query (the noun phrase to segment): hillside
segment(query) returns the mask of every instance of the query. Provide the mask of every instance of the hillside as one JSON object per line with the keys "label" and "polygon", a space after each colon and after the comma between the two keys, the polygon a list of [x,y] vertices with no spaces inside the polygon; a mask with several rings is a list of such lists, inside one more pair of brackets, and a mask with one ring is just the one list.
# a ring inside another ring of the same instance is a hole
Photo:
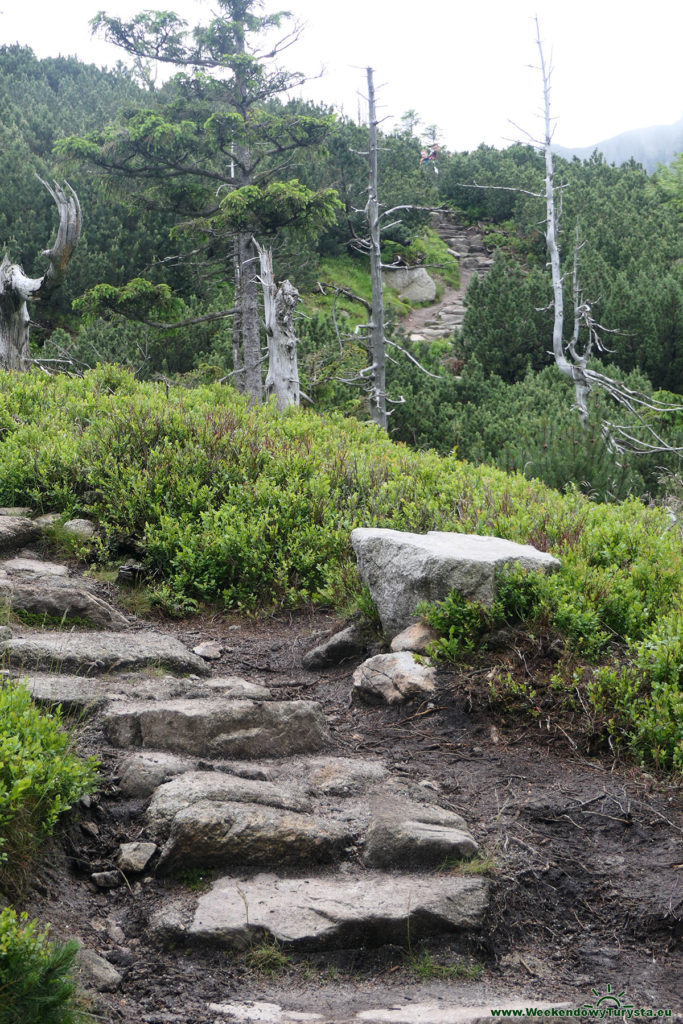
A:
{"label": "hillside", "polygon": [[578,158],[580,160],[588,160],[594,151],[599,152],[608,163],[620,164],[633,160],[641,165],[650,173],[655,172],[658,166],[670,164],[676,155],[683,152],[683,118],[674,124],[654,126],[631,130],[589,146],[572,148],[557,146],[553,147],[554,152],[566,159]]}

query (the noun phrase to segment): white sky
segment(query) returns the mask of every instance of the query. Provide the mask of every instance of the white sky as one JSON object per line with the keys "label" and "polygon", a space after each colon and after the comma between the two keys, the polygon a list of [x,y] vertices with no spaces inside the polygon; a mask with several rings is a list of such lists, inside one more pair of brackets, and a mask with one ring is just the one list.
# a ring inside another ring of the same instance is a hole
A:
{"label": "white sky", "polygon": [[[678,0],[650,0],[646,5],[627,0],[376,0],[289,0],[265,0],[266,11],[288,9],[305,25],[301,40],[284,54],[287,67],[313,74],[324,66],[325,77],[306,86],[306,96],[336,106],[355,118],[364,105],[365,66],[374,67],[380,116],[387,116],[387,128],[409,108],[416,109],[425,124],[437,124],[446,147],[455,150],[474,149],[481,141],[499,147],[523,137],[510,121],[537,135],[541,99],[538,73],[529,67],[537,63],[533,15],[538,14],[547,55],[552,51],[553,74],[552,111],[557,120],[555,143],[568,146],[587,146],[630,129],[675,122],[683,116],[683,4]],[[90,35],[88,21],[100,10],[123,18],[151,7],[174,10],[192,25],[209,18],[212,0],[68,0],[33,0],[24,7],[13,0],[0,0],[0,43],[30,45],[38,56],[74,55],[100,66],[113,66],[123,54]]]}

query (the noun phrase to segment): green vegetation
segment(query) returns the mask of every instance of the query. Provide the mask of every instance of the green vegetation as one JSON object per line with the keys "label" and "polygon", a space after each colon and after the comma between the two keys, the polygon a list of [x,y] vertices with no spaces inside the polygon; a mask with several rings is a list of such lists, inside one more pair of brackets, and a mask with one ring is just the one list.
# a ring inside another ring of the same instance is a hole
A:
{"label": "green vegetation", "polygon": [[18,916],[12,908],[6,908],[0,912],[0,1024],[76,1024],[93,1020],[75,1005],[75,986],[71,974],[78,946],[74,940],[64,944],[48,940],[48,927],[40,929],[36,921],[29,921],[26,913]]}
{"label": "green vegetation", "polygon": [[281,946],[273,937],[267,937],[262,942],[251,945],[245,956],[245,962],[250,969],[260,974],[271,976],[282,974],[291,966],[292,958],[282,950]]}
{"label": "green vegetation", "polygon": [[82,761],[73,752],[70,734],[62,728],[59,710],[49,714],[38,710],[25,687],[5,682],[0,689],[0,892],[14,892],[29,871],[40,845],[51,833],[61,813],[69,808],[84,793],[95,788],[96,763],[92,760]]}
{"label": "green vegetation", "polygon": [[[683,566],[680,538],[665,511],[630,498],[619,505],[595,505],[573,489],[562,495],[534,480],[395,444],[378,429],[335,414],[325,418],[300,410],[279,416],[272,405],[255,409],[231,389],[214,385],[185,390],[138,382],[122,368],[103,367],[74,380],[26,374],[0,377],[0,505],[26,505],[94,517],[102,530],[88,557],[107,565],[123,537],[139,539],[152,578],[151,597],[164,611],[181,614],[208,603],[231,610],[299,607],[318,602],[343,606],[363,598],[348,537],[355,526],[381,526],[420,532],[437,529],[497,535],[548,550],[563,560],[561,572],[535,580],[511,577],[503,586],[495,613],[505,620],[540,620],[563,636],[568,658],[582,658],[592,666],[588,696],[607,728],[639,758],[666,767],[682,767],[679,639],[676,631],[682,610]],[[469,632],[492,628],[479,612],[453,601],[443,610],[446,645],[462,651]]]}
{"label": "green vegetation", "polygon": [[483,968],[481,964],[472,961],[456,960],[451,963],[443,964],[436,961],[428,951],[424,950],[419,956],[410,952],[406,965],[423,981],[450,979],[467,979],[472,980],[477,978],[481,975]]}

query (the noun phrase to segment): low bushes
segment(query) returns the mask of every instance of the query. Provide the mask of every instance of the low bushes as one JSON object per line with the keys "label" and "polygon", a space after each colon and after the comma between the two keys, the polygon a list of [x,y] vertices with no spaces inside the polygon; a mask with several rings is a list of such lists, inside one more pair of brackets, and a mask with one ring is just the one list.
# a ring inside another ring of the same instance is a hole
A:
{"label": "low bushes", "polygon": [[[80,380],[0,374],[0,503],[94,517],[102,527],[94,557],[107,562],[132,537],[142,542],[156,602],[179,615],[207,601],[229,609],[293,607],[322,602],[340,605],[357,600],[361,590],[348,537],[355,526],[380,526],[412,531],[445,530],[496,535],[550,551],[563,560],[561,571],[547,578],[542,598],[575,651],[596,663],[615,657],[640,679],[640,695],[634,711],[629,698],[632,687],[620,674],[596,676],[594,699],[609,709],[616,735],[624,735],[637,756],[665,765],[681,765],[679,704],[664,697],[658,674],[642,668],[647,644],[657,641],[683,592],[683,563],[680,536],[665,514],[632,498],[619,505],[596,505],[572,489],[563,496],[535,480],[396,445],[375,427],[335,415],[323,418],[301,410],[279,415],[271,405],[254,409],[231,389],[212,384],[190,391],[140,383],[120,367],[98,367]],[[661,743],[641,726],[651,716],[671,738]],[[680,686],[673,668],[665,687]]]}
{"label": "low bushes", "polygon": [[83,761],[72,752],[70,735],[61,728],[60,714],[44,714],[33,704],[26,688],[7,683],[0,688],[0,892],[13,892],[29,869],[39,846],[52,831],[60,814],[69,808],[85,792],[94,787],[96,766],[93,760]]}

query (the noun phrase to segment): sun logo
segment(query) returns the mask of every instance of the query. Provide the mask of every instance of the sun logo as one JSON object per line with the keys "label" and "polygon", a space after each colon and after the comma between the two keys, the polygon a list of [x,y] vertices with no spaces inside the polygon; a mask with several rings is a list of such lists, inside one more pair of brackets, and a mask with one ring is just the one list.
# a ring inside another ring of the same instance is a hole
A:
{"label": "sun logo", "polygon": [[629,1009],[633,1009],[633,1004],[628,1004],[621,1001],[626,991],[622,990],[618,993],[613,991],[611,984],[607,984],[605,992],[601,994],[600,991],[595,988],[591,990],[592,994],[597,997],[595,1003],[586,1002],[582,1005],[587,1008],[592,1008],[607,1007]]}

